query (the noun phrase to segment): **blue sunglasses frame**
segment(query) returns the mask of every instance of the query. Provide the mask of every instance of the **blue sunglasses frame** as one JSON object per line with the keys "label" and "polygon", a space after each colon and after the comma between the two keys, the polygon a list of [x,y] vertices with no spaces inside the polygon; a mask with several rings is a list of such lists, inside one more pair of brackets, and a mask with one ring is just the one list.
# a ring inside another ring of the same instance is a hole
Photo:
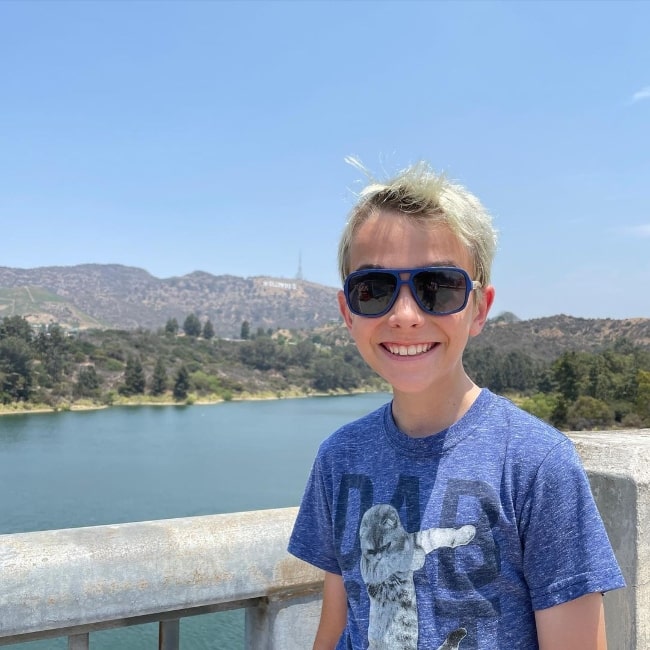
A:
{"label": "blue sunglasses frame", "polygon": [[[471,279],[466,271],[457,267],[435,267],[399,268],[394,269],[384,268],[371,268],[354,271],[347,276],[344,283],[344,293],[348,307],[352,313],[360,316],[372,318],[380,317],[388,313],[393,307],[403,285],[408,285],[412,295],[421,310],[430,315],[448,315],[460,312],[465,308],[472,291],[481,287],[481,283]],[[416,280],[424,274],[430,274],[434,277],[427,278],[426,284],[435,285],[432,289],[431,307],[419,293],[423,290],[416,286]],[[389,291],[391,294],[384,306],[376,313],[361,310],[361,302],[367,302],[378,297],[384,298]],[[442,297],[446,297],[447,304],[454,296],[453,307],[446,309],[435,309],[435,302],[441,290],[446,290]],[[360,288],[364,283],[370,296],[364,299],[360,298]],[[394,282],[394,286],[378,286],[381,281],[385,285],[389,277]],[[454,282],[450,277],[454,276],[463,282]],[[403,274],[408,274],[408,279],[402,279]],[[457,300],[462,294],[462,300],[457,305]]]}

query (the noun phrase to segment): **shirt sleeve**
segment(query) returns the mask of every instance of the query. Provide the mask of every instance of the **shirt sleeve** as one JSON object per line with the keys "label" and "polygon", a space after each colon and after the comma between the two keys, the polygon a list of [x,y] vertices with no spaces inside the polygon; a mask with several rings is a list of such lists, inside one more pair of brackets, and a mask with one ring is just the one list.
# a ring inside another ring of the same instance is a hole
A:
{"label": "shirt sleeve", "polygon": [[529,586],[533,609],[538,610],[566,602],[590,593],[608,591],[626,586],[613,553],[607,534],[593,498],[587,476],[571,441],[567,439],[554,447],[540,465],[524,506],[521,524],[525,576]]}
{"label": "shirt sleeve", "polygon": [[342,572],[335,553],[332,518],[331,489],[327,489],[319,456],[312,468],[289,543],[288,551],[297,557],[323,570],[340,575]]}

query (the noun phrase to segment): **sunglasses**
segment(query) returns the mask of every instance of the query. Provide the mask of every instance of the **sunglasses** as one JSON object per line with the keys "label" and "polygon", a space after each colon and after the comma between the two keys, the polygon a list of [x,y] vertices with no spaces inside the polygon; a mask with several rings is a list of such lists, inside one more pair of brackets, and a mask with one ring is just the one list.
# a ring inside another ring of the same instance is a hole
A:
{"label": "sunglasses", "polygon": [[[408,285],[417,304],[426,314],[439,315],[447,315],[459,312],[466,307],[471,291],[482,286],[479,282],[471,280],[466,271],[455,267],[427,267],[407,269],[367,269],[355,271],[348,275],[344,284],[344,293],[349,309],[355,314],[367,317],[381,317],[391,310],[397,298],[402,285]],[[408,279],[402,279],[403,274],[408,274]]]}

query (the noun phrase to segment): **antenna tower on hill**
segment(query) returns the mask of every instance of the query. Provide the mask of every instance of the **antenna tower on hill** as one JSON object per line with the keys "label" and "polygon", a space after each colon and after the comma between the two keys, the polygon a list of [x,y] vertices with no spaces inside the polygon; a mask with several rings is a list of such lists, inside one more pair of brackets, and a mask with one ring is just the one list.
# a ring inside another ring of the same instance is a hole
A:
{"label": "antenna tower on hill", "polygon": [[301,253],[299,253],[298,269],[295,277],[296,277],[297,280],[304,280],[302,268],[302,264]]}

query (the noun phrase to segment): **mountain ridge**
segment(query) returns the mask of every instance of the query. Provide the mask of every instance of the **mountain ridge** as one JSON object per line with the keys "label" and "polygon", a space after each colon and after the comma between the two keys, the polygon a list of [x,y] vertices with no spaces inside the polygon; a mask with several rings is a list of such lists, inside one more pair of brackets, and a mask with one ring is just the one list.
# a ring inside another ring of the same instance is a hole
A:
{"label": "mountain ridge", "polygon": [[258,276],[243,278],[232,275],[216,276],[203,271],[161,279],[140,268],[116,264],[84,264],[72,266],[54,266],[23,269],[0,267],[0,317],[19,314],[34,324],[56,322],[68,328],[156,329],[163,326],[169,318],[176,318],[181,325],[187,314],[194,313],[202,320],[210,319],[218,335],[223,337],[238,336],[242,321],[247,320],[252,327],[275,328],[312,328],[339,318],[336,297],[337,289],[303,280]]}
{"label": "mountain ridge", "polygon": [[[67,328],[82,329],[156,329],[164,326],[168,319],[175,317],[181,326],[188,313],[194,313],[203,321],[210,319],[218,336],[224,338],[239,336],[242,321],[248,321],[252,329],[313,329],[341,322],[336,297],[338,289],[300,279],[265,276],[240,277],[228,274],[216,276],[198,269],[186,275],[159,278],[141,268],[117,264],[90,264],[51,266],[28,269],[0,267],[0,318],[19,314],[35,325],[56,322]],[[527,348],[534,357],[560,353],[566,349],[597,350],[622,337],[650,348],[650,318],[614,319],[587,319],[563,314],[521,321],[511,314],[490,319],[481,335],[472,340],[471,346],[493,345],[503,350]]]}

